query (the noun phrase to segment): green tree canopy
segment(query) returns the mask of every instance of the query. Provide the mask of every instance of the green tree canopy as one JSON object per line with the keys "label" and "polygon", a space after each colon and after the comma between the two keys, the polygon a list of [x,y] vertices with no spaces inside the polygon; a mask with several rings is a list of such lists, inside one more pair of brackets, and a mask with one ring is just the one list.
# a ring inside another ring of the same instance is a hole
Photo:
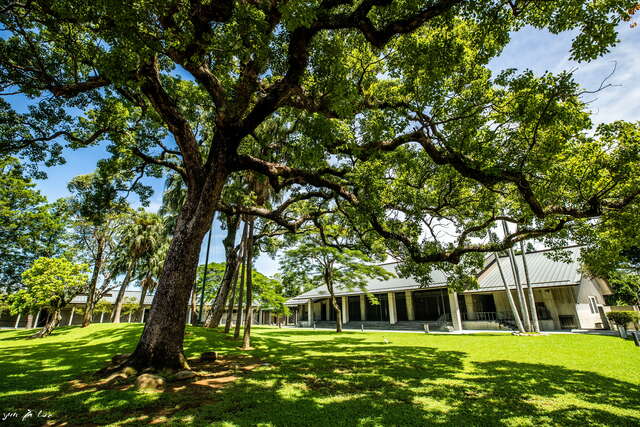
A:
{"label": "green tree canopy", "polygon": [[19,288],[21,275],[36,258],[43,256],[57,256],[67,249],[67,228],[69,224],[69,219],[63,202],[48,204],[46,198],[38,191],[34,189],[35,185],[25,173],[24,169],[17,159],[9,157],[0,157],[0,288],[9,291]]}
{"label": "green tree canopy", "polygon": [[[236,209],[243,214],[266,217],[294,230],[301,224],[296,214],[297,203],[332,200],[360,236],[373,232],[383,237],[388,250],[424,278],[433,263],[478,265],[478,253],[502,250],[519,242],[570,229],[584,220],[636,206],[640,184],[637,124],[615,122],[593,128],[582,90],[567,73],[537,75],[527,70],[505,70],[494,75],[487,66],[508,44],[511,33],[526,26],[574,34],[570,56],[582,62],[598,58],[617,42],[617,25],[634,13],[636,0],[583,1],[579,0],[484,1],[436,0],[200,1],[137,0],[122,2],[52,0],[44,2],[11,2],[0,16],[0,90],[18,92],[30,100],[26,112],[17,112],[7,102],[0,103],[0,147],[34,161],[58,161],[61,143],[77,148],[104,142],[111,157],[99,165],[105,172],[117,171],[144,195],[140,177],[169,170],[181,176],[187,190],[176,224],[152,314],[133,358],[137,366],[185,366],[181,351],[186,314],[174,317],[186,305],[196,276],[199,249],[230,178],[251,171],[287,199],[274,209],[256,204]],[[494,242],[477,241],[501,218],[519,224],[519,229]],[[270,132],[277,140],[261,137]]]}

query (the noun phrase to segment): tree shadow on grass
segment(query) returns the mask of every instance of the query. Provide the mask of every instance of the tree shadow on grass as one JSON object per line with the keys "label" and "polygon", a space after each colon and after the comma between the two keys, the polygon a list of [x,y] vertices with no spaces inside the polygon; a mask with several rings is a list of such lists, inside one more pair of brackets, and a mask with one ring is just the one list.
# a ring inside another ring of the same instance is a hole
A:
{"label": "tree shadow on grass", "polygon": [[[141,331],[140,327],[97,329],[89,335],[72,342],[42,342],[37,346],[20,349],[18,345],[8,349],[20,352],[20,359],[3,361],[0,373],[9,375],[13,383],[3,388],[15,391],[6,402],[7,407],[39,409],[53,412],[57,421],[72,424],[104,424],[143,425],[153,420],[204,425],[229,422],[238,425],[254,425],[262,423],[277,425],[521,425],[533,424],[572,425],[637,425],[640,421],[640,385],[556,365],[522,363],[512,360],[469,361],[469,355],[460,351],[445,351],[431,346],[404,346],[377,342],[378,337],[356,334],[337,335],[331,332],[265,330],[252,339],[256,349],[252,354],[268,364],[248,373],[239,373],[240,379],[222,389],[214,389],[203,386],[197,395],[176,393],[143,394],[130,390],[99,390],[75,391],[59,385],[83,372],[96,370],[114,354],[131,351]],[[225,354],[242,353],[236,348],[240,343],[214,330],[189,327],[186,342],[187,357],[212,348]],[[616,408],[626,408],[627,412],[620,412]]]}

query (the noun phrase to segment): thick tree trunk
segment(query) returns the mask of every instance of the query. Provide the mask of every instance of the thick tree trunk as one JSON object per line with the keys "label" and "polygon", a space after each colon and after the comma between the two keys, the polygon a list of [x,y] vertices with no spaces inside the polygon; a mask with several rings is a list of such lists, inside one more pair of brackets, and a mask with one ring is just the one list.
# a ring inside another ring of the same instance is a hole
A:
{"label": "thick tree trunk", "polygon": [[253,314],[252,299],[253,295],[252,276],[253,246],[253,232],[254,220],[252,217],[249,221],[249,229],[247,239],[246,251],[247,255],[246,260],[246,270],[247,274],[246,278],[247,284],[246,307],[245,324],[242,349],[250,349],[251,345],[251,336],[250,338]]}
{"label": "thick tree trunk", "polygon": [[96,288],[99,275],[102,268],[105,248],[105,238],[100,235],[97,239],[96,257],[92,274],[89,285],[86,304],[85,304],[82,327],[86,327],[90,324],[92,320],[94,307],[96,302],[95,297]]}
{"label": "thick tree trunk", "polygon": [[498,254],[494,253],[496,260],[497,265],[503,284],[505,288],[507,298],[519,332],[524,333],[525,331],[524,327],[521,320],[519,313],[512,294],[505,277],[500,262]]}
{"label": "thick tree trunk", "polygon": [[54,329],[58,326],[62,318],[61,314],[60,309],[53,309],[48,315],[47,320],[44,327],[39,331],[35,334],[29,338],[40,338],[45,337],[51,334]]}
{"label": "thick tree trunk", "polygon": [[223,242],[225,248],[226,266],[224,274],[217,294],[212,305],[212,310],[205,323],[205,326],[214,328],[219,326],[225,308],[231,285],[239,260],[240,247],[236,247],[235,243],[239,221],[239,216],[232,216],[227,218],[227,235]]}
{"label": "thick tree trunk", "polygon": [[530,312],[533,330],[535,332],[540,332],[539,320],[535,303],[535,299],[532,286],[531,285],[526,257],[525,250],[523,242],[520,242],[521,254],[522,258],[525,277],[528,294],[530,308]]}
{"label": "thick tree trunk", "polygon": [[163,268],[148,319],[137,347],[127,362],[138,369],[148,368],[157,369],[184,369],[188,367],[183,351],[183,345],[189,299],[195,281],[201,245],[204,238],[211,226],[211,221],[226,179],[226,176],[222,168],[218,168],[216,176],[210,176],[201,189],[189,188],[186,202],[183,206],[179,217]]}
{"label": "thick tree trunk", "polygon": [[125,294],[127,288],[131,279],[131,275],[133,267],[133,261],[129,265],[116,299],[114,309],[111,317],[112,323],[120,323],[121,312]]}

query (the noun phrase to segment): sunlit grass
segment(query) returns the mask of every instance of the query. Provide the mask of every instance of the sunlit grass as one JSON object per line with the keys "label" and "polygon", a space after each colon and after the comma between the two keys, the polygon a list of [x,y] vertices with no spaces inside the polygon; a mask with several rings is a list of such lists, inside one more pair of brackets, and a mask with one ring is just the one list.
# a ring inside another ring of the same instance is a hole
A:
{"label": "sunlit grass", "polygon": [[[258,327],[254,329],[254,354],[266,364],[220,390],[203,389],[195,396],[178,393],[144,394],[129,390],[72,390],[68,381],[87,377],[103,366],[113,355],[132,351],[141,330],[141,325],[104,325],[62,328],[52,336],[38,340],[27,340],[25,331],[0,331],[0,400],[3,412],[41,410],[51,413],[56,421],[83,424],[145,425],[152,420],[200,425],[580,425],[640,425],[640,350],[629,341],[607,336],[563,335],[519,337],[502,334],[465,336],[389,333],[309,331]],[[187,356],[194,356],[205,350],[216,350],[226,355],[241,353],[236,342],[217,331],[190,327],[185,342]]]}

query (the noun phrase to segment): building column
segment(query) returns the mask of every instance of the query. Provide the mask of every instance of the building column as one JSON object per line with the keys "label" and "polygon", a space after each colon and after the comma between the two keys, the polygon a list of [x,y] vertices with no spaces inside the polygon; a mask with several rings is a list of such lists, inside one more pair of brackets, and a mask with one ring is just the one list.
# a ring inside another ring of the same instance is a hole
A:
{"label": "building column", "polygon": [[349,315],[348,308],[349,310],[348,303],[348,298],[347,296],[343,296],[341,297],[342,303],[341,302],[342,308],[342,323],[345,324],[349,322]]}
{"label": "building column", "polygon": [[33,327],[35,328],[39,327],[37,326],[38,324],[39,318],[41,313],[41,309],[40,309],[37,314],[34,321]]}
{"label": "building column", "polygon": [[458,300],[458,296],[457,292],[449,292],[449,299],[452,321],[454,330],[458,331],[462,331],[462,323],[459,305]]}
{"label": "building column", "polygon": [[73,319],[75,310],[75,307],[72,307],[72,308],[68,324],[68,326],[71,326],[72,324]]}
{"label": "building column", "polygon": [[21,315],[22,314],[18,313],[14,328],[15,329],[17,329],[18,328],[21,317]]}
{"label": "building column", "polygon": [[407,313],[407,317],[409,321],[414,321],[415,319],[415,315],[412,296],[413,292],[410,290],[406,290],[405,293],[405,298]]}
{"label": "building column", "polygon": [[397,313],[396,304],[395,293],[393,292],[388,292],[387,294],[388,298],[389,320],[390,324],[392,324],[392,325],[397,323]]}
{"label": "building column", "polygon": [[330,314],[331,300],[329,299],[327,299],[327,303],[325,307],[325,316],[328,321],[330,318]]}
{"label": "building column", "polygon": [[308,316],[308,325],[310,328],[313,324],[313,312],[311,299],[310,299],[307,304]]}
{"label": "building column", "polygon": [[360,300],[360,307],[361,321],[365,321],[366,319],[366,303],[365,299],[366,297],[365,295],[361,295],[359,296]]}

